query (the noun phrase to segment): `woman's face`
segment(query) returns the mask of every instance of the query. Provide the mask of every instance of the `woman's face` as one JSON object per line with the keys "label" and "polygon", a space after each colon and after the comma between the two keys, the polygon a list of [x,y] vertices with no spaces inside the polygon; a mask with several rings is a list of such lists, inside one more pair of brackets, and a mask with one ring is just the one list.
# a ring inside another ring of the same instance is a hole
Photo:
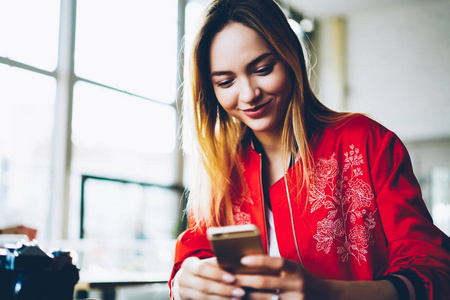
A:
{"label": "woman's face", "polygon": [[292,89],[292,84],[287,67],[279,58],[274,51],[256,31],[239,23],[235,22],[228,25],[213,38],[210,50],[210,64],[212,84],[217,98],[220,104],[228,114],[240,120],[253,130],[256,136],[260,134],[280,134],[282,129]]}

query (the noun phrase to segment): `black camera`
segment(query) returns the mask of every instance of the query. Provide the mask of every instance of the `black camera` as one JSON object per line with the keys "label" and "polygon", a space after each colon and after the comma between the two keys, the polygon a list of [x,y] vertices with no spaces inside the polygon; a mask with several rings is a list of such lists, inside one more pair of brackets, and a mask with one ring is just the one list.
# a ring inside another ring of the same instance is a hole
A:
{"label": "black camera", "polygon": [[14,248],[0,248],[0,299],[7,300],[73,300],[74,288],[79,279],[79,271],[77,267],[72,264],[72,259],[69,252],[63,251],[55,251],[49,256],[36,245],[29,245],[19,244]]}

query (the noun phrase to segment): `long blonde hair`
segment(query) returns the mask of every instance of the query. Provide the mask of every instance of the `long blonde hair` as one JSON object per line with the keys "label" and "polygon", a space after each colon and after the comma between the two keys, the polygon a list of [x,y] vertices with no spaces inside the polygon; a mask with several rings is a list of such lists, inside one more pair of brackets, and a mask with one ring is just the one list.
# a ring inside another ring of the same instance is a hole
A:
{"label": "long blonde hair", "polygon": [[[297,172],[305,174],[314,167],[310,144],[311,139],[325,126],[347,118],[348,114],[332,111],[321,103],[314,94],[309,82],[304,54],[299,39],[291,28],[281,8],[272,0],[214,0],[210,4],[201,27],[194,42],[191,63],[191,79],[194,129],[199,148],[200,167],[190,191],[189,208],[194,226],[207,227],[233,224],[233,200],[239,196],[245,188],[245,183],[239,156],[249,143],[251,130],[243,123],[229,116],[219,103],[215,95],[210,76],[210,48],[213,37],[229,23],[238,22],[258,32],[274,50],[289,69],[293,87],[291,100],[288,107],[282,133],[282,143],[283,159],[300,154],[302,161]],[[302,186],[309,187],[309,176],[301,176],[303,179]]]}

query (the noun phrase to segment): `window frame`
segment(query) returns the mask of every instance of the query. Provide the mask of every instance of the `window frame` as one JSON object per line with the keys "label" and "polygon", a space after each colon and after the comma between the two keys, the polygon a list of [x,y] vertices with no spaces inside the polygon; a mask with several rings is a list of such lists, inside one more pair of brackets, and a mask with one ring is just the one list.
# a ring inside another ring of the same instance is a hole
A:
{"label": "window frame", "polygon": [[[55,71],[48,71],[5,57],[0,56],[0,63],[6,65],[26,70],[55,78],[56,82],[56,92],[54,122],[54,128],[52,144],[51,183],[49,217],[46,235],[50,240],[69,239],[69,225],[70,189],[79,188],[70,186],[72,151],[71,133],[73,96],[75,84],[80,81],[150,101],[174,107],[177,121],[176,132],[180,131],[182,103],[181,105],[182,90],[177,87],[176,98],[170,104],[154,100],[147,97],[79,77],[75,73],[75,45],[77,0],[60,0],[58,54],[57,65]],[[177,65],[176,86],[180,87],[184,79],[182,54],[184,47],[182,40],[185,32],[185,8],[188,0],[178,0],[177,49],[178,58]],[[176,171],[173,186],[183,186],[183,152],[178,138],[175,143],[174,159]]]}

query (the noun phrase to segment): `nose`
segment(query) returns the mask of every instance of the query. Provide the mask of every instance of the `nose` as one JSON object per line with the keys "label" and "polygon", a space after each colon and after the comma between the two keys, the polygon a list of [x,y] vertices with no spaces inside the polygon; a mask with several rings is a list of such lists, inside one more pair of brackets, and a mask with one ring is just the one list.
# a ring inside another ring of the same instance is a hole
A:
{"label": "nose", "polygon": [[261,91],[259,87],[255,81],[250,78],[245,78],[241,80],[240,85],[239,95],[239,99],[244,102],[249,103],[257,99],[261,96]]}

